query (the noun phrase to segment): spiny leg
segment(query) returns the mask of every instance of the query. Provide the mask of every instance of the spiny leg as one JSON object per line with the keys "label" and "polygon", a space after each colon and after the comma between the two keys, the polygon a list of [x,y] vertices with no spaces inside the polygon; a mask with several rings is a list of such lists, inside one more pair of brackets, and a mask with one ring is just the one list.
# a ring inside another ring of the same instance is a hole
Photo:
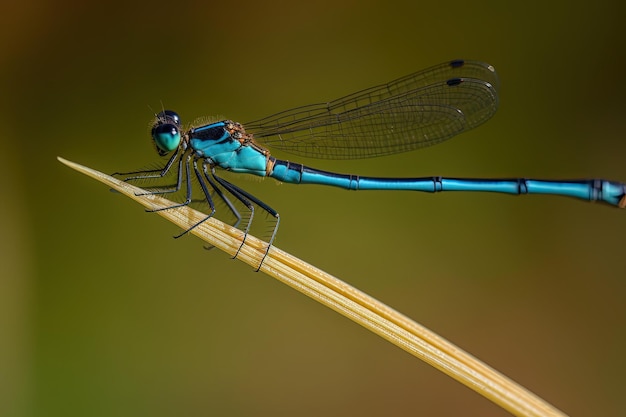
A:
{"label": "spiny leg", "polygon": [[[250,216],[243,230],[244,238],[240,246],[237,251],[233,257],[233,259],[236,258],[244,244],[246,236],[247,236],[254,216],[255,209],[253,204],[240,193],[237,190],[237,188],[227,181],[217,176],[216,176],[214,167],[211,165],[211,174],[217,183],[246,206],[250,213]],[[207,165],[205,162],[203,165],[206,174],[208,178]]]}
{"label": "spiny leg", "polygon": [[[176,173],[177,180],[176,184],[172,187],[168,188],[161,188],[153,187],[147,189],[145,193],[138,193],[139,196],[152,195],[175,193],[181,189],[183,178],[183,167],[184,153],[182,153],[178,159],[178,165]],[[188,170],[188,166],[191,155],[190,153],[187,157],[186,163],[187,173],[186,172],[187,181],[190,177]],[[153,177],[136,177],[131,179],[156,178],[161,178],[160,174]],[[188,186],[188,194],[189,192],[190,185],[188,180],[187,182]],[[167,168],[167,171],[161,171],[166,173],[171,168]]]}
{"label": "spiny leg", "polygon": [[[178,235],[174,236],[174,238],[178,238],[188,233],[192,230],[200,225],[210,218],[214,216],[215,212],[216,212],[214,203],[206,184],[197,166],[197,158],[194,158],[193,163],[194,172],[202,189],[205,199],[209,206],[210,212],[207,216]],[[214,189],[216,187],[212,184],[211,184]]]}
{"label": "spiny leg", "polygon": [[[227,206],[233,215],[235,216],[236,220],[232,225],[233,227],[238,228],[239,224],[241,223],[242,217],[241,215],[234,205],[230,200],[224,193],[221,188],[211,177],[208,173],[205,162],[203,165],[204,180],[206,180],[217,194]],[[214,246],[210,245],[208,246],[202,246],[207,250],[211,250]],[[194,168],[196,167],[194,163]]]}
{"label": "spiny leg", "polygon": [[[192,188],[190,172],[190,161],[192,157],[192,154],[189,154],[186,159],[184,170],[185,170],[186,194],[186,198],[184,202],[170,206],[151,210],[146,210],[146,212],[156,212],[185,206],[189,205],[192,200]],[[149,195],[162,194],[166,193],[173,192],[180,190],[182,182],[182,156],[179,164],[178,181],[175,190],[163,190],[149,191],[145,193],[137,195]]]}
{"label": "spiny leg", "polygon": [[163,168],[152,170],[145,170],[122,173],[115,173],[111,175],[122,176],[134,174],[147,174],[155,172],[159,174],[151,175],[138,175],[127,177],[122,180],[125,182],[130,182],[140,180],[163,178],[171,169],[177,158],[178,162],[176,171],[177,183],[173,186],[167,186],[168,188],[151,187],[146,189],[146,192],[136,193],[137,196],[155,195],[160,194],[174,193],[180,190],[182,183],[183,159],[186,151],[180,151],[179,147]]}
{"label": "spiny leg", "polygon": [[[219,177],[215,173],[215,168],[211,165],[211,173],[213,177],[217,182],[246,206],[250,210],[251,214],[245,229],[244,232],[244,238],[238,250],[233,258],[236,258],[244,244],[253,220],[254,212],[254,205],[250,202],[254,203],[276,219],[276,221],[266,250],[256,271],[259,271],[264,261],[268,254],[276,235],[278,229],[280,218],[278,212],[251,194],[229,182]],[[206,170],[206,162],[205,164],[205,172]]]}
{"label": "spiny leg", "polygon": [[223,200],[231,212],[236,218],[236,221],[231,225],[237,229],[242,219],[241,215],[234,205],[222,191],[219,185],[209,176],[206,168],[206,164],[203,164],[204,170],[204,177],[222,200]]}
{"label": "spiny leg", "polygon": [[[117,172],[110,175],[115,176],[121,176],[134,175],[123,179],[124,183],[125,182],[136,180],[145,179],[162,178],[168,173],[181,151],[179,147],[175,152],[163,168],[156,169],[150,170],[143,170],[127,172]],[[136,175],[138,174],[146,174],[144,175]]]}

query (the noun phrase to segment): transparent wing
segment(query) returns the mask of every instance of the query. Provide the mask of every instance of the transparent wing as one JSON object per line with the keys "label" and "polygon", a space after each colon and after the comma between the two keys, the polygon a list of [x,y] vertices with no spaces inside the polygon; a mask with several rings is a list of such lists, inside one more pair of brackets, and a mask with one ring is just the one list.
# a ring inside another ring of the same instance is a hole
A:
{"label": "transparent wing", "polygon": [[265,118],[244,124],[245,128],[261,143],[296,155],[329,159],[348,159],[372,157],[408,151],[438,143],[462,132],[473,128],[489,119],[496,112],[498,101],[497,95],[498,79],[493,67],[482,62],[457,60],[442,64],[404,77],[387,84],[370,88],[330,102],[294,108]]}

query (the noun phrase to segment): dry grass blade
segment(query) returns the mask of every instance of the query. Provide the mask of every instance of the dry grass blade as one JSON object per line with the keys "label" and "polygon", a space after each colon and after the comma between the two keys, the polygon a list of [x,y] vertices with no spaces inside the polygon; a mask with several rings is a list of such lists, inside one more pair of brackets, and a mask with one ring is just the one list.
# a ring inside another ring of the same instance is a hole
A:
{"label": "dry grass blade", "polygon": [[[450,376],[517,416],[565,416],[562,412],[527,390],[426,328],[353,287],[287,253],[272,247],[262,265],[260,270],[347,317]],[[241,231],[214,219],[209,219],[191,231],[194,235],[233,256],[241,246],[243,235]],[[143,190],[102,173],[58,157],[60,162],[101,182],[135,200],[149,209],[168,207],[175,203],[155,195],[136,195]],[[157,212],[183,229],[188,228],[205,218],[205,214],[187,207],[182,207]],[[236,258],[256,269],[265,253],[266,243],[249,235]]]}

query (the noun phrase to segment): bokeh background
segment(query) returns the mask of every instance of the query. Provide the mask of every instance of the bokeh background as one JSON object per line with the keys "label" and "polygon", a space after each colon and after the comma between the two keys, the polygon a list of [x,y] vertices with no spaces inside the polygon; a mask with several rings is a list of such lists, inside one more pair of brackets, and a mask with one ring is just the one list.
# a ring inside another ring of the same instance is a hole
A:
{"label": "bokeh background", "polygon": [[[332,99],[453,58],[486,60],[496,67],[501,77],[501,109],[489,123],[444,144],[412,153],[364,161],[300,161],[324,169],[378,176],[591,177],[625,181],[625,3],[621,1],[398,1],[152,2],[31,0],[4,4],[0,43],[2,203],[0,207],[0,413],[4,416],[250,416],[508,415],[482,397],[326,308],[217,251],[205,251],[197,238],[171,239],[178,230],[164,220],[57,162],[58,155],[106,172],[135,169],[158,161],[146,133],[154,108],[173,107],[189,122],[197,117],[221,115],[244,122],[294,106]],[[275,244],[371,294],[437,332],[572,415],[620,415],[625,410],[624,379],[626,372],[625,252],[626,212],[558,197],[515,197],[481,194],[355,193],[314,186],[296,186],[241,178],[238,183],[280,211],[283,221]]]}

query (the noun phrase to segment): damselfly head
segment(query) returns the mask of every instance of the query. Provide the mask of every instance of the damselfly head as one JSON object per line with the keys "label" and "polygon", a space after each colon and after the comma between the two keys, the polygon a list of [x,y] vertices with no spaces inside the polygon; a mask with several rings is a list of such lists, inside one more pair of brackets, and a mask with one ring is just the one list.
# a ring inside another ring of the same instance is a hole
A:
{"label": "damselfly head", "polygon": [[179,116],[176,112],[169,110],[165,110],[158,113],[151,131],[151,135],[159,155],[163,156],[177,149],[181,141],[181,135],[180,131],[181,125]]}

